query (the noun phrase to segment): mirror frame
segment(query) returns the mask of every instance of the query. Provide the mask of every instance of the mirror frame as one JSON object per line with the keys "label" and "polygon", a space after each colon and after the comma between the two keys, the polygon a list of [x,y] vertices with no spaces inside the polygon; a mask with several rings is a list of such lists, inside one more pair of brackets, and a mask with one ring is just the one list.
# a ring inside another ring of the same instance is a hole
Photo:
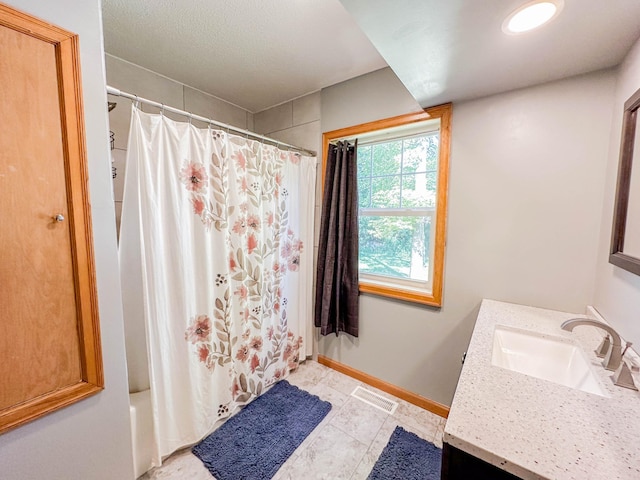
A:
{"label": "mirror frame", "polygon": [[609,260],[610,263],[640,276],[640,259],[623,253],[628,207],[635,140],[637,124],[638,111],[640,107],[640,88],[625,102],[624,108],[619,166],[613,218],[612,237]]}

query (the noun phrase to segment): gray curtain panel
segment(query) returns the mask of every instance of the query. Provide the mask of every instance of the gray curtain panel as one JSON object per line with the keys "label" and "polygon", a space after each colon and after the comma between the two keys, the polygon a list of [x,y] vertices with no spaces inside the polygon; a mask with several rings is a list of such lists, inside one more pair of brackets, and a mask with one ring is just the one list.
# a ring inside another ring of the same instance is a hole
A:
{"label": "gray curtain panel", "polygon": [[329,145],[326,167],[318,256],[315,308],[315,326],[320,327],[322,336],[342,331],[354,336],[358,337],[358,300],[359,290],[358,267],[358,213],[356,141],[352,146],[347,142],[340,142],[336,145]]}

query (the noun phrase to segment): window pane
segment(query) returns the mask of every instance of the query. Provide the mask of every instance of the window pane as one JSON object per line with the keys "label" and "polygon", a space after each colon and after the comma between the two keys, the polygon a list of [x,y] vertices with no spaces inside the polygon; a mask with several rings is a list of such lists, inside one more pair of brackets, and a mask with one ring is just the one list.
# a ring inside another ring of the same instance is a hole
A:
{"label": "window pane", "polygon": [[430,247],[429,242],[430,235],[431,217],[372,216],[361,216],[359,220],[359,267],[361,273],[395,277],[425,282],[428,280]]}
{"label": "window pane", "polygon": [[372,145],[373,153],[372,175],[374,176],[399,174],[401,166],[402,140],[385,143],[377,144]]}
{"label": "window pane", "polygon": [[438,135],[431,134],[423,137],[413,137],[404,141],[403,166],[403,173],[411,173],[437,170],[438,154]]}
{"label": "window pane", "polygon": [[367,177],[371,175],[371,159],[372,147],[370,146],[357,147],[357,173],[358,177]]}
{"label": "window pane", "polygon": [[402,208],[428,207],[434,207],[436,203],[436,172],[430,172],[428,173],[419,173],[411,175],[403,175],[402,188]]}
{"label": "window pane", "polygon": [[372,178],[371,208],[400,208],[400,175],[394,176]]}
{"label": "window pane", "polygon": [[418,171],[426,171],[426,160],[427,154],[426,141],[424,137],[414,138],[416,137],[404,140],[403,165],[403,173],[414,173]]}
{"label": "window pane", "polygon": [[426,177],[426,182],[427,190],[435,192],[437,187],[437,172],[429,172],[425,175]]}
{"label": "window pane", "polygon": [[426,137],[427,151],[427,171],[437,171],[438,167],[439,141],[439,135],[431,135]]}
{"label": "window pane", "polygon": [[366,177],[362,179],[358,178],[358,202],[359,208],[368,208],[370,205],[370,195],[371,191],[370,178]]}

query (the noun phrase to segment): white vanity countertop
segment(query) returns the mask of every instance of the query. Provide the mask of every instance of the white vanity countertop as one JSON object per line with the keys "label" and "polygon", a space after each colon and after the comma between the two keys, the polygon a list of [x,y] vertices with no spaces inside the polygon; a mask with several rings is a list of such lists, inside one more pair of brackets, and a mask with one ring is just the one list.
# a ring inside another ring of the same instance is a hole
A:
{"label": "white vanity countertop", "polygon": [[[605,333],[593,327],[579,326],[569,333],[560,329],[560,324],[567,319],[585,316],[488,300],[483,300],[445,428],[444,435],[445,442],[524,479],[582,480],[603,479],[640,479],[640,392],[614,386],[610,378],[613,372],[606,371],[593,351]],[[609,398],[588,393],[491,365],[495,325],[503,325],[555,336],[576,339],[582,347]],[[634,374],[638,386],[638,376]]]}

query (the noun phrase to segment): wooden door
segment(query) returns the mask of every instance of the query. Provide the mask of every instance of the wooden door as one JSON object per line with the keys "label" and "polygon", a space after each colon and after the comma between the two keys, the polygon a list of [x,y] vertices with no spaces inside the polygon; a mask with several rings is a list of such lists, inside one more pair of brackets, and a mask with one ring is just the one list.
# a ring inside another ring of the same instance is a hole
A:
{"label": "wooden door", "polygon": [[77,36],[46,24],[0,4],[0,432],[96,392],[103,387],[89,213],[86,183],[86,167],[77,52]]}

